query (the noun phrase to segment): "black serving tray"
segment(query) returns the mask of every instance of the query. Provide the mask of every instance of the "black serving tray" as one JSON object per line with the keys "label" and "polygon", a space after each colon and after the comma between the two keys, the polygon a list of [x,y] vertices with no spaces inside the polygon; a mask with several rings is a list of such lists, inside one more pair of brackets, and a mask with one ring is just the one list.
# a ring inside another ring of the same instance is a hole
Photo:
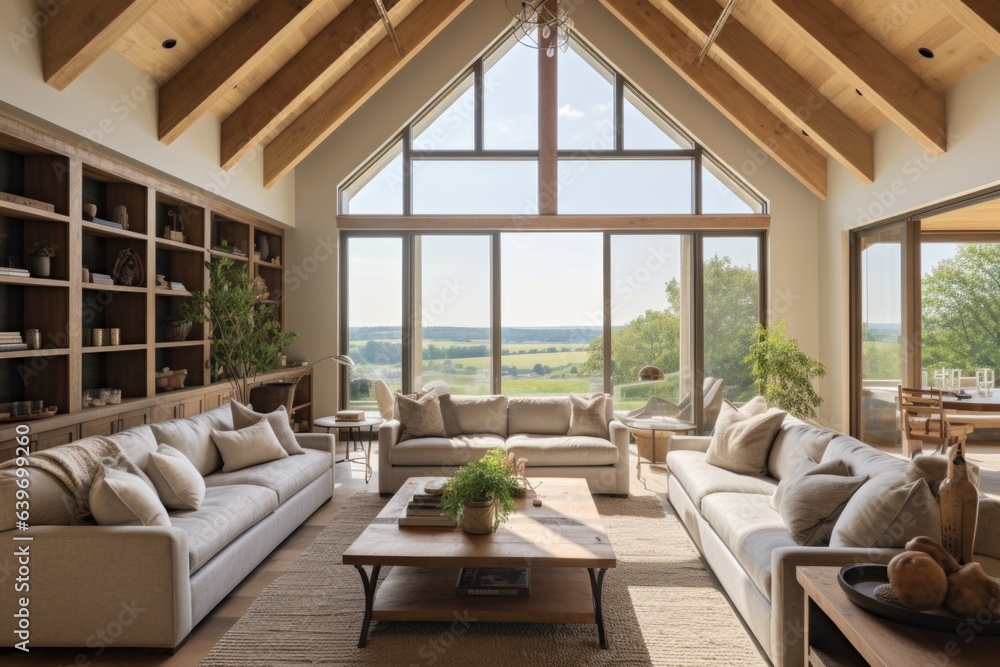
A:
{"label": "black serving tray", "polygon": [[[840,571],[838,578],[839,584],[851,600],[860,607],[884,619],[909,626],[949,634],[957,634],[958,630],[969,628],[968,619],[958,616],[943,606],[938,609],[929,611],[917,611],[878,600],[874,596],[874,589],[879,585],[888,583],[887,566],[882,564],[858,564],[844,566]],[[1000,636],[1000,621],[984,624],[974,620],[977,628],[976,634],[982,636]]]}

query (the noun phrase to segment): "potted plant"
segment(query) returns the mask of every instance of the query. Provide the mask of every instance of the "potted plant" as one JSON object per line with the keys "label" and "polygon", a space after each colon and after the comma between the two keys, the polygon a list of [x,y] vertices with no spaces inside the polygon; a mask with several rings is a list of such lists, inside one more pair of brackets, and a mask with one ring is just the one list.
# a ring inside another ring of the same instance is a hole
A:
{"label": "potted plant", "polygon": [[467,464],[458,470],[449,481],[442,498],[442,507],[449,518],[460,524],[465,532],[473,534],[485,534],[493,532],[515,509],[513,499],[520,491],[516,467],[513,462],[501,448],[495,448],[488,451],[482,459]]}
{"label": "potted plant", "polygon": [[214,258],[205,264],[209,271],[210,285],[207,292],[194,292],[191,301],[182,305],[182,317],[193,322],[209,322],[211,326],[211,352],[214,365],[221,368],[232,386],[235,399],[244,404],[249,403],[250,386],[259,372],[266,372],[279,366],[283,348],[298,341],[298,334],[284,331],[273,313],[274,305],[258,303],[257,289],[245,265],[239,265],[229,258]]}
{"label": "potted plant", "polygon": [[816,418],[816,408],[822,403],[822,398],[814,391],[813,380],[827,374],[823,364],[802,352],[796,340],[788,337],[785,322],[781,321],[766,328],[757,324],[756,342],[752,344],[744,361],[749,364],[759,392],[770,405],[776,406],[800,418]]}
{"label": "potted plant", "polygon": [[59,250],[58,246],[51,242],[47,241],[39,241],[30,246],[26,251],[27,259],[27,267],[33,277],[48,277],[50,274],[50,260],[57,255]]}

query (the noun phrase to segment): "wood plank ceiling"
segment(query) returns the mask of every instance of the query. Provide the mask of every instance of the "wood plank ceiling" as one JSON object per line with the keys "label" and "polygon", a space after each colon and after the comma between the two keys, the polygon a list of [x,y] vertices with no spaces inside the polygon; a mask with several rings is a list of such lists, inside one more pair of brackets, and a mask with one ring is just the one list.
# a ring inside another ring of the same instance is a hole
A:
{"label": "wood plank ceiling", "polygon": [[[727,0],[599,0],[659,56],[819,198],[826,198],[827,157],[833,158],[865,183],[873,181],[875,156],[871,133],[886,122],[895,123],[934,156],[948,149],[943,91],[1000,53],[1000,2],[988,0],[741,0],[701,64],[696,56]],[[382,23],[376,0],[79,0],[54,14],[43,32],[43,70],[46,81],[61,91],[109,48],[118,51],[158,81],[160,140],[169,144],[205,113],[222,120],[221,165],[229,169],[252,150],[263,150],[266,188],[287,174],[473,0],[382,0],[403,52],[398,53]],[[60,0],[38,0],[43,7]]]}

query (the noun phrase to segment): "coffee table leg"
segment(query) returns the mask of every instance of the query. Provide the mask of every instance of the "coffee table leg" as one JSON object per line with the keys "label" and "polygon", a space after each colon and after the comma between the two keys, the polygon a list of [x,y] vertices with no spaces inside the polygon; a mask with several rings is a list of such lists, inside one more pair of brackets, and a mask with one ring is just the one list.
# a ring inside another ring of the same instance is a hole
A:
{"label": "coffee table leg", "polygon": [[[372,566],[371,576],[369,576],[361,565],[355,565],[360,574],[364,588],[365,594],[365,609],[364,618],[358,645],[358,648],[365,648],[367,644],[368,633],[372,614],[374,596],[380,569],[379,565]],[[601,630],[602,642],[603,640],[603,630]],[[591,575],[593,581],[593,572]]]}
{"label": "coffee table leg", "polygon": [[599,644],[602,649],[608,649],[608,643],[606,637],[603,620],[602,603],[602,589],[604,577],[606,573],[606,568],[588,568],[592,590],[594,604],[595,616],[599,638]]}

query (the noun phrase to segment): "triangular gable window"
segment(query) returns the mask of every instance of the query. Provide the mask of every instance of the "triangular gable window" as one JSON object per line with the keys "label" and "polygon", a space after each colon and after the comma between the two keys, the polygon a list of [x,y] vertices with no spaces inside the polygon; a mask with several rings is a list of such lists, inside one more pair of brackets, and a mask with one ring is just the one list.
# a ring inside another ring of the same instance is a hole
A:
{"label": "triangular gable window", "polygon": [[[531,215],[541,212],[578,215],[667,214],[752,214],[765,212],[765,199],[692,139],[677,123],[644,96],[629,81],[574,33],[567,49],[557,52],[556,155],[539,152],[539,61],[546,56],[506,35],[418,115],[394,141],[341,186],[341,213],[359,215]],[[557,178],[542,199],[539,160],[557,160]],[[555,194],[555,208],[540,212],[540,203]]]}

